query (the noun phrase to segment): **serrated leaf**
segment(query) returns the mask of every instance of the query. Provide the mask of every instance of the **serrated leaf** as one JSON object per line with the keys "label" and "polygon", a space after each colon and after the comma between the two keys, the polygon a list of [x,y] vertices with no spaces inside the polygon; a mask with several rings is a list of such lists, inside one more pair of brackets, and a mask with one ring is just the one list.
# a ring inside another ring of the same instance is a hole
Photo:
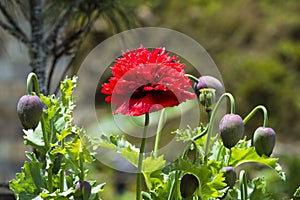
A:
{"label": "serrated leaf", "polygon": [[105,137],[103,135],[102,140],[102,141],[95,143],[95,145],[112,150],[119,154],[135,166],[137,167],[138,163],[138,150],[131,144],[122,136],[115,136]]}
{"label": "serrated leaf", "polygon": [[70,142],[66,143],[66,147],[67,146],[69,151],[73,156],[76,159],[74,160],[79,160],[81,154],[82,157],[83,155],[83,161],[86,162],[92,162],[94,160],[92,156],[91,156],[89,152],[84,146],[82,143],[82,142],[78,136],[75,138]]}
{"label": "serrated leaf", "polygon": [[43,148],[45,144],[43,138],[42,130],[40,125],[33,131],[32,129],[26,130],[24,130],[24,141],[26,145],[30,145],[34,147],[39,150],[44,150]]}
{"label": "serrated leaf", "polygon": [[293,195],[295,197],[300,198],[300,188],[299,186]]}
{"label": "serrated leaf", "polygon": [[267,193],[266,192],[266,183],[264,178],[262,177],[256,177],[258,178],[254,178],[251,182],[248,183],[248,190],[250,198],[250,200],[263,199],[270,199]]}
{"label": "serrated leaf", "polygon": [[232,153],[231,154],[230,165],[234,167],[247,162],[256,162],[264,164],[276,170],[278,158],[270,158],[265,156],[261,157],[257,154],[254,148],[255,147],[251,147],[246,149],[240,149],[235,147],[231,149]]}
{"label": "serrated leaf", "polygon": [[163,177],[161,174],[161,170],[164,166],[166,161],[163,158],[163,156],[161,156],[155,159],[151,156],[144,159],[142,167],[142,172],[144,176],[146,184],[148,188],[148,189],[152,189],[157,186],[161,184],[162,184],[163,178]]}
{"label": "serrated leaf", "polygon": [[156,159],[150,156],[143,160],[142,172],[152,172],[163,168],[165,164],[166,161],[163,158],[163,156],[160,156],[157,158]]}
{"label": "serrated leaf", "polygon": [[210,168],[207,166],[201,166],[197,167],[192,163],[186,160],[180,159],[179,159],[173,163],[169,166],[166,167],[163,171],[168,174],[171,171],[179,170],[182,171],[195,175],[198,179],[200,183],[199,185],[200,197],[204,199],[209,199],[210,197],[214,198],[219,197],[223,194],[223,192],[218,190],[224,189],[223,188],[227,185],[224,183],[224,178],[222,174],[218,174],[214,175]]}
{"label": "serrated leaf", "polygon": [[46,187],[45,180],[45,179],[42,173],[42,167],[40,163],[36,158],[34,154],[35,153],[27,153],[27,156],[30,160],[30,162],[26,161],[25,163],[24,161],[24,166],[22,168],[22,172],[17,174],[16,175],[16,179],[11,181],[10,183],[10,187],[14,192],[15,194],[24,196],[25,200],[28,197],[34,197],[38,195],[42,190],[42,189]]}
{"label": "serrated leaf", "polygon": [[60,141],[61,141],[69,135],[73,134],[72,133],[72,131],[68,129],[65,129],[63,130],[59,133],[56,134],[57,140]]}
{"label": "serrated leaf", "polygon": [[76,85],[77,78],[75,75],[72,79],[68,78],[67,78],[61,82],[60,87],[62,95],[62,100],[63,104],[68,105],[69,102],[72,97],[73,89],[74,89]]}
{"label": "serrated leaf", "polygon": [[95,186],[93,186],[91,191],[91,195],[89,199],[93,200],[97,200],[101,198],[100,197],[99,193],[103,192],[103,189],[105,185],[105,183],[101,183],[103,184],[99,184]]}

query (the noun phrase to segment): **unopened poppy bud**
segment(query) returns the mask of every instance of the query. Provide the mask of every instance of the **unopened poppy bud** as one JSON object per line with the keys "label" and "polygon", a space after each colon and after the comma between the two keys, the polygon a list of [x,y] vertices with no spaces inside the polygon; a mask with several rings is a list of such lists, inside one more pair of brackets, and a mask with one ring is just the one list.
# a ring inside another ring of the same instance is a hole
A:
{"label": "unopened poppy bud", "polygon": [[215,91],[216,97],[216,101],[224,92],[224,88],[221,82],[217,79],[211,76],[201,76],[200,78],[199,76],[198,82],[194,84],[194,90],[198,98],[201,93],[200,89],[208,88],[215,89],[216,93]]}
{"label": "unopened poppy bud", "polygon": [[35,95],[23,95],[19,100],[17,106],[17,110],[18,116],[25,130],[31,129],[35,129],[37,127],[40,120],[42,116],[43,108],[43,104],[39,97]]}
{"label": "unopened poppy bud", "polygon": [[235,185],[237,174],[236,176],[236,172],[234,168],[230,166],[225,166],[227,167],[223,167],[221,170],[224,172],[225,182],[230,188],[233,188],[234,184]]}
{"label": "unopened poppy bud", "polygon": [[244,124],[242,119],[239,115],[235,114],[226,114],[221,120],[219,124],[220,135],[223,142],[224,146],[230,149],[231,148],[236,145],[239,140],[244,136]]}
{"label": "unopened poppy bud", "polygon": [[180,187],[181,196],[184,198],[188,198],[193,196],[193,194],[196,190],[198,188],[199,184],[197,177],[196,177],[192,174],[185,174],[182,178],[181,180]]}
{"label": "unopened poppy bud", "polygon": [[267,127],[260,127],[256,129],[254,133],[253,140],[255,148],[256,151],[258,155],[263,156],[261,155],[265,155],[269,157],[272,153],[273,149],[275,145],[276,139],[276,135],[275,131],[271,128]]}
{"label": "unopened poppy bud", "polygon": [[74,199],[77,200],[88,200],[91,194],[91,184],[90,186],[89,182],[85,181],[80,181],[82,182],[77,182],[75,186],[75,190]]}

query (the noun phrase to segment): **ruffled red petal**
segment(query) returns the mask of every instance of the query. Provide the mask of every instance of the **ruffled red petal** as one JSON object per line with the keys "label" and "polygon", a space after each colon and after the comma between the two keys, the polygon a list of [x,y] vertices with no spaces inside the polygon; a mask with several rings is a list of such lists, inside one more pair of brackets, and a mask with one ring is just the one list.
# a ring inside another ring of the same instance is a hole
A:
{"label": "ruffled red petal", "polygon": [[147,49],[142,47],[134,51],[123,53],[123,57],[117,59],[115,64],[112,68],[112,70],[114,77],[110,78],[109,82],[103,84],[101,92],[107,95],[106,101],[116,105],[115,114],[120,113],[127,115],[136,116],[151,112],[157,111],[163,108],[176,106],[185,101],[194,98],[195,94],[188,92],[191,86],[191,82],[185,75],[183,70],[184,65],[174,60],[178,57],[174,56],[170,57],[163,48],[156,48],[151,52]]}

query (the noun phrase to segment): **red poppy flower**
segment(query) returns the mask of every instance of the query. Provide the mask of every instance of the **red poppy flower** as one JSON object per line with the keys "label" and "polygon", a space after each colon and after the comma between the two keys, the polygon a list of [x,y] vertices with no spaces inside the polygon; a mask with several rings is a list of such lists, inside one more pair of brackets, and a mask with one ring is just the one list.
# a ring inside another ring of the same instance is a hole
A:
{"label": "red poppy flower", "polygon": [[156,48],[151,51],[141,46],[138,50],[124,52],[121,58],[116,59],[116,63],[112,67],[112,71],[113,77],[110,78],[109,82],[102,85],[102,93],[108,95],[105,100],[116,106],[114,114],[121,113],[125,115],[136,116],[156,111],[166,107],[171,107],[176,106],[185,101],[194,98],[195,94],[189,92],[188,90],[191,86],[191,82],[185,75],[183,69],[185,65],[176,60],[178,56],[169,56],[164,48]]}

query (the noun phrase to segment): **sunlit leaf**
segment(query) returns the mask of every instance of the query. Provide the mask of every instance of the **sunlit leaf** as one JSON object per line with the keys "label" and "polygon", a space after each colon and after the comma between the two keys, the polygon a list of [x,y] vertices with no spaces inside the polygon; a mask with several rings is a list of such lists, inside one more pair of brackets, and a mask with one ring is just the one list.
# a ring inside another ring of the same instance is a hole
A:
{"label": "sunlit leaf", "polygon": [[234,167],[247,162],[256,162],[264,164],[274,169],[276,168],[278,159],[276,158],[270,158],[265,156],[261,157],[257,154],[254,148],[255,147],[251,147],[246,149],[233,148],[231,149],[232,153],[231,154],[230,165]]}
{"label": "sunlit leaf", "polygon": [[222,174],[218,174],[214,175],[210,168],[207,166],[203,165],[198,167],[196,166],[192,163],[186,160],[178,159],[178,160],[166,167],[163,171],[168,174],[171,170],[172,171],[178,170],[193,174],[197,177],[200,183],[199,187],[201,188],[199,189],[200,193],[199,196],[203,198],[203,199],[207,199],[211,197],[215,198],[220,196],[224,193],[220,190],[227,186],[224,182],[224,178]]}

